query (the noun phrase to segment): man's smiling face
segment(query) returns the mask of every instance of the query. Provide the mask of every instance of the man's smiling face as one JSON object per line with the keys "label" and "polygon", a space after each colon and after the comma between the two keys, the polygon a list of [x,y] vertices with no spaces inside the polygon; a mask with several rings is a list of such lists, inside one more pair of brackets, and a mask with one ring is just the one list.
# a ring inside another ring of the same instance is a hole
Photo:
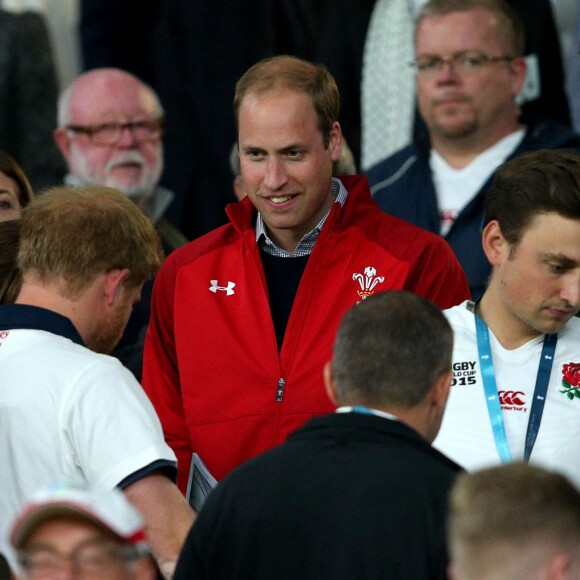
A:
{"label": "man's smiling face", "polygon": [[332,165],[340,156],[342,140],[340,126],[336,122],[331,130],[328,146],[326,147],[311,100],[305,93],[273,90],[259,95],[250,93],[243,99],[239,112],[239,143],[242,180],[245,190],[254,205],[262,215],[269,234],[276,243],[288,251],[293,251],[303,235],[314,228],[334,202],[331,190]]}

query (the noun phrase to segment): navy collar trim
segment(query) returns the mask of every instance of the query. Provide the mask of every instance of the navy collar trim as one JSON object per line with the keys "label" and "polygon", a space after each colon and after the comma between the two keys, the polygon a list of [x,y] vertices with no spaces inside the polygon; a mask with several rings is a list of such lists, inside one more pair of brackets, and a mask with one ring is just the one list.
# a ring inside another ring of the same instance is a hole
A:
{"label": "navy collar trim", "polygon": [[34,306],[19,304],[11,304],[0,307],[0,330],[28,329],[41,330],[65,337],[77,344],[85,346],[84,342],[79,333],[72,323],[68,318],[50,310]]}

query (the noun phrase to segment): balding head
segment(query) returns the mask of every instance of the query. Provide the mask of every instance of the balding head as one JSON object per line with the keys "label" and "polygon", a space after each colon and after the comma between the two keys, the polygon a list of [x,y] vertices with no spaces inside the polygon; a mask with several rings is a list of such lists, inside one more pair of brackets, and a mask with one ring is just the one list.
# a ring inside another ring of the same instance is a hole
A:
{"label": "balding head", "polygon": [[[152,89],[130,73],[115,68],[100,68],[80,75],[60,96],[58,108],[58,127],[55,132],[55,139],[68,165],[71,176],[78,182],[117,188],[137,201],[142,201],[151,195],[159,179],[162,168],[162,152],[160,122],[163,112],[159,99]],[[126,125],[121,130],[118,125]],[[133,124],[127,129],[126,124]]]}
{"label": "balding head", "polygon": [[163,117],[163,111],[156,93],[147,85],[130,73],[117,68],[97,68],[84,73],[77,77],[60,95],[58,106],[58,126],[62,127],[75,122],[75,114],[84,114],[85,109],[94,110],[94,102],[102,102],[105,109],[110,106],[115,110],[123,106],[119,99],[123,93],[139,94],[143,103],[149,101],[149,108],[157,118]]}

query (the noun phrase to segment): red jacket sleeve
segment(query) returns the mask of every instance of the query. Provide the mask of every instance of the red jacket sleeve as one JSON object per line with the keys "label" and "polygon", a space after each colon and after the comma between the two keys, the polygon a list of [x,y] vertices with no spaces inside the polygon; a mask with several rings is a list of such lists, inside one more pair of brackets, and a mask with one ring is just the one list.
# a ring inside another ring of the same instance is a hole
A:
{"label": "red jacket sleeve", "polygon": [[459,304],[471,297],[467,279],[462,268],[449,244],[441,237],[432,235],[429,243],[425,243],[424,239],[419,241],[424,246],[418,253],[417,261],[413,268],[406,289],[429,300],[443,310]]}
{"label": "red jacket sleeve", "polygon": [[175,261],[170,257],[166,261],[156,278],[153,289],[150,321],[145,341],[143,367],[143,386],[159,416],[163,429],[166,441],[176,454],[178,461],[178,484],[183,493],[186,490],[192,451],[184,414],[180,380],[177,365],[174,330],[174,296],[176,272]]}

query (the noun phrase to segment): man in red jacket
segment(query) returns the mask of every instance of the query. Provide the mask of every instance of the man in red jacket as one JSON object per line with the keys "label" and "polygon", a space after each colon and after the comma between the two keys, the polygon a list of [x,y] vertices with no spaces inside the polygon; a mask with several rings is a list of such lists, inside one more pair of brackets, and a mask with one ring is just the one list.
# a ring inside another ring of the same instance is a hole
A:
{"label": "man in red jacket", "polygon": [[161,419],[167,440],[178,456],[180,486],[185,489],[192,455],[195,451],[218,480],[240,463],[284,441],[287,435],[313,416],[330,412],[335,408],[325,394],[322,375],[340,319],[349,307],[370,295],[390,289],[407,290],[427,298],[442,308],[457,304],[469,295],[465,276],[448,245],[441,238],[383,213],[371,198],[365,176],[332,177],[332,164],[341,156],[342,136],[338,122],[339,96],[335,81],[325,68],[293,57],[282,56],[258,62],[239,79],[234,100],[242,183],[247,198],[226,208],[230,222],[176,251],[169,257],[155,281],[151,319],[145,346],[143,384]]}

